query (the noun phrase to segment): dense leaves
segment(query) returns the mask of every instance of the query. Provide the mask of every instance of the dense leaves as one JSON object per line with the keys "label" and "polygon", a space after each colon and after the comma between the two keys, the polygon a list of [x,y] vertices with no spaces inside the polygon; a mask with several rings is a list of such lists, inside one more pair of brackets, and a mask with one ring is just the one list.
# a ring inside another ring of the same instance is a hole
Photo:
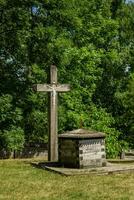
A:
{"label": "dense leaves", "polygon": [[[133,113],[133,105],[129,106],[128,112],[126,112],[126,105],[132,100],[133,94],[129,99],[128,97],[133,84],[129,79],[132,75],[134,67],[133,47],[133,28],[133,11],[134,7],[133,3],[125,3],[124,1],[102,0],[64,0],[60,1],[54,0],[20,0],[16,2],[15,0],[0,0],[0,33],[1,37],[0,44],[0,122],[1,129],[0,136],[0,144],[1,148],[16,150],[22,148],[24,143],[35,142],[47,142],[48,127],[47,112],[48,103],[47,94],[35,93],[32,88],[33,84],[42,83],[49,81],[47,76],[50,64],[56,64],[58,68],[58,79],[60,83],[71,83],[71,92],[59,95],[59,133],[81,127],[106,132],[107,155],[112,157],[117,156],[123,146],[123,139],[128,135],[133,136]],[[125,95],[125,100],[121,97]],[[127,114],[127,121],[125,121]]]}

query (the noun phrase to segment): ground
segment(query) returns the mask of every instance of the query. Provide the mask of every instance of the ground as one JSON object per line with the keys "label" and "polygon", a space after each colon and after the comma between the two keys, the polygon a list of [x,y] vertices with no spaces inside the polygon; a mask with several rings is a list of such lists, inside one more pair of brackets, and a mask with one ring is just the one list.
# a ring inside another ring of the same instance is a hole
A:
{"label": "ground", "polygon": [[117,174],[105,175],[95,175],[69,176],[67,177],[40,169],[34,167],[30,164],[32,160],[0,160],[0,200],[26,200],[24,199],[31,200],[134,200],[134,173]]}

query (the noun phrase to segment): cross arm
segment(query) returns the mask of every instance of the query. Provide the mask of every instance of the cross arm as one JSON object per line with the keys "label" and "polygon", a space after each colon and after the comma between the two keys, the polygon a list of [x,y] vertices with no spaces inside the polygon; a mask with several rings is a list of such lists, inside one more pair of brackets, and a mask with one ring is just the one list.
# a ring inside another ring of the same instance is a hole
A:
{"label": "cross arm", "polygon": [[34,85],[33,87],[35,91],[41,91],[44,92],[42,91],[47,92],[51,92],[52,91],[52,87],[51,89],[50,85],[46,84],[36,84],[38,85]]}
{"label": "cross arm", "polygon": [[68,84],[57,84],[56,89],[55,87],[56,91],[61,92],[66,92],[70,91],[70,85]]}
{"label": "cross arm", "polygon": [[54,91],[61,92],[65,92],[70,91],[70,85],[68,84],[53,84],[55,85],[51,84],[36,84],[38,85],[34,85],[33,87],[35,91],[50,92]]}

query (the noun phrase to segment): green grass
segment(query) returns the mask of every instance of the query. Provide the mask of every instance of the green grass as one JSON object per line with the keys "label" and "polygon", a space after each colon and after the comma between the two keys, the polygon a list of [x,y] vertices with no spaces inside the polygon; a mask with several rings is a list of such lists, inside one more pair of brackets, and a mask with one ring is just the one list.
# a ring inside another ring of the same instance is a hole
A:
{"label": "green grass", "polygon": [[26,200],[24,199],[31,200],[134,200],[134,174],[106,175],[99,176],[95,175],[74,176],[70,177],[66,177],[43,170],[32,167],[29,160],[0,160],[0,200]]}

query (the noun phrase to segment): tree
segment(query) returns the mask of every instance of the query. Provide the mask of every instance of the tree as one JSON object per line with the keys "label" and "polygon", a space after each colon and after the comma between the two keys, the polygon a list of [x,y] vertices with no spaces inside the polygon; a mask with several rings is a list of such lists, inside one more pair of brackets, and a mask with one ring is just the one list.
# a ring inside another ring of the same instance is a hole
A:
{"label": "tree", "polygon": [[133,80],[134,64],[133,60],[134,56],[133,52],[134,46],[134,34],[133,29],[134,23],[133,25],[134,9],[134,3],[132,2],[127,1],[127,3],[123,4],[121,8],[118,10],[117,15],[116,17],[120,25],[119,32],[119,40],[121,48],[125,50],[124,52],[126,52],[121,56],[125,58],[124,59],[123,66],[124,64],[124,74],[120,82],[120,84],[114,96],[116,104],[116,113],[114,113],[114,114],[116,121],[116,126],[122,133],[123,131],[123,138],[127,141],[128,141],[131,147],[133,146],[133,131],[132,133],[133,122],[132,117],[133,119],[133,110],[134,110],[132,105],[133,99],[132,101]]}
{"label": "tree", "polygon": [[123,92],[118,92],[116,97],[119,103],[122,107],[123,109],[123,111],[118,120],[119,120],[119,122],[118,124],[121,130],[122,129],[124,132],[124,137],[126,141],[128,141],[129,144],[132,149],[134,146],[134,133],[133,135],[134,129],[134,101],[133,103],[134,95],[134,74],[132,73],[129,78],[129,80],[125,91]]}
{"label": "tree", "polygon": [[[118,139],[121,133],[114,128],[116,123],[113,117],[113,108],[118,108],[115,104],[115,94],[125,73],[124,62],[126,62],[126,48],[121,48],[119,37],[119,31],[120,25],[118,20],[113,15],[113,10],[111,13],[112,0],[89,0],[64,0],[60,1],[54,0],[47,1],[36,0],[14,1],[5,0],[0,1],[1,9],[1,22],[0,31],[2,38],[0,42],[1,52],[0,50],[1,74],[0,92],[1,96],[8,95],[12,97],[11,106],[12,110],[16,108],[20,109],[22,113],[22,120],[18,122],[18,126],[25,132],[25,142],[43,142],[47,140],[47,99],[46,94],[35,93],[32,88],[33,84],[47,82],[47,74],[52,63],[58,66],[59,81],[62,83],[70,83],[72,87],[71,93],[60,95],[59,122],[59,132],[81,127],[91,128],[107,132],[108,138],[107,143],[109,155],[114,156],[118,154],[119,147]],[[2,124],[3,134],[7,130]],[[8,123],[13,126],[13,122],[8,119]],[[115,142],[114,151],[112,149]],[[116,16],[118,9],[115,14]]]}
{"label": "tree", "polygon": [[19,150],[23,148],[24,142],[24,132],[22,128],[21,127],[21,121],[23,117],[22,116],[22,111],[18,108],[13,106],[12,103],[12,96],[10,95],[2,95],[0,99],[0,128],[1,126],[0,135],[0,149],[3,150],[10,150],[8,151],[15,150]]}

